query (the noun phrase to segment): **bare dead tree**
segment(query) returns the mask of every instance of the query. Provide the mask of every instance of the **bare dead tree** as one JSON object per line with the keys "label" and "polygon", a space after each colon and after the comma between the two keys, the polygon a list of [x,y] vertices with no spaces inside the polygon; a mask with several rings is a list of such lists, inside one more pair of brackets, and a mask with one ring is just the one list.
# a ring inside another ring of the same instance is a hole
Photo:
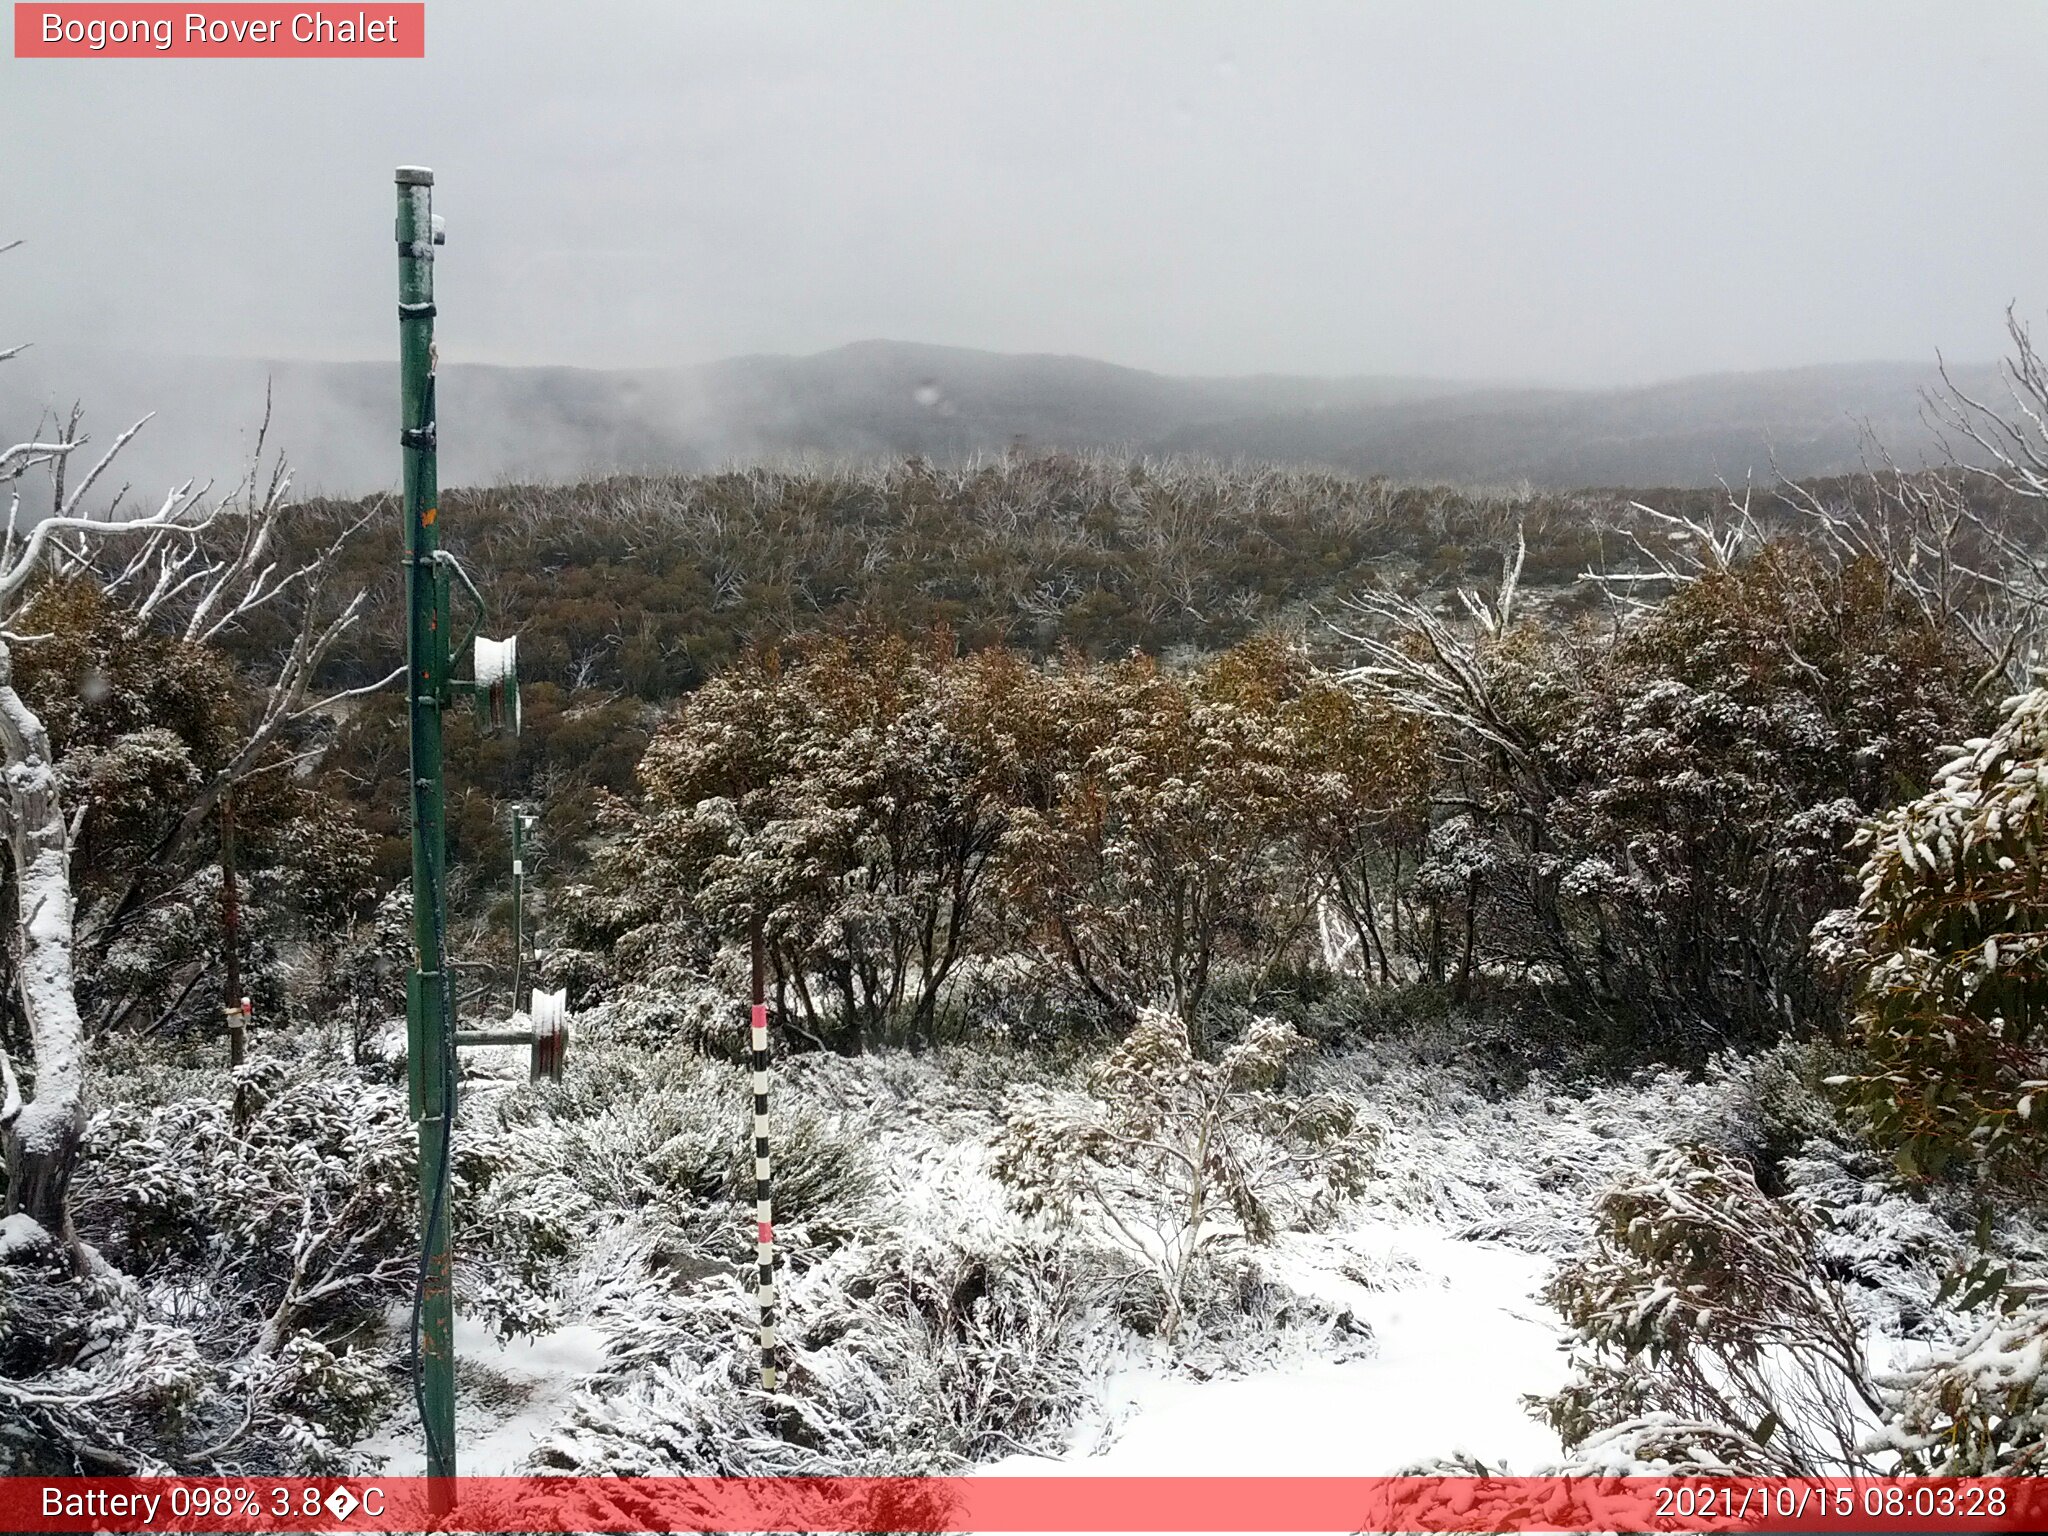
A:
{"label": "bare dead tree", "polygon": [[1869,444],[1860,497],[1826,499],[1810,487],[1786,480],[1781,495],[1819,530],[1825,547],[1844,563],[1864,562],[1883,572],[1894,597],[1918,611],[1929,630],[1961,637],[1984,660],[1978,688],[2023,689],[2041,659],[2048,614],[2048,570],[2036,545],[1986,514],[1970,494],[1970,471],[1957,464],[1910,472],[1897,465],[1882,444]]}
{"label": "bare dead tree", "polygon": [[290,604],[297,610],[290,640],[263,684],[256,711],[233,753],[187,800],[177,821],[110,897],[95,903],[81,932],[81,943],[95,953],[105,948],[144,910],[145,875],[152,869],[177,868],[210,838],[221,796],[266,765],[277,742],[295,723],[357,696],[377,691],[402,676],[403,666],[368,684],[313,699],[312,686],[334,645],[360,620],[368,599],[364,590],[330,601],[329,586],[347,543],[377,514],[376,504],[345,526],[312,558],[287,565],[282,553],[285,522],[291,511],[289,469],[281,459],[263,474],[262,455],[269,424],[268,403],[249,474],[212,513],[206,527],[226,536],[176,542],[154,537],[117,564],[102,546],[74,557],[71,574],[87,576],[128,609],[126,633],[133,637],[148,628],[170,631],[191,644],[213,643],[263,610]]}
{"label": "bare dead tree", "polygon": [[68,1190],[85,1130],[85,1036],[74,988],[74,902],[70,874],[70,836],[55,757],[45,725],[13,685],[13,645],[24,642],[11,622],[31,584],[65,537],[196,539],[209,524],[183,518],[183,498],[175,490],[157,515],[120,522],[53,516],[38,524],[15,552],[11,538],[0,571],[0,759],[6,784],[0,806],[16,887],[16,965],[21,1000],[35,1062],[35,1098],[25,1101],[10,1062],[0,1050],[0,1076],[5,1079],[0,1128],[8,1175],[4,1216],[25,1215],[62,1243],[82,1263],[68,1213]]}
{"label": "bare dead tree", "polygon": [[1984,457],[1969,467],[2018,498],[2048,503],[2048,366],[2032,342],[2030,329],[2010,307],[2005,320],[2014,351],[2002,363],[1998,373],[2006,398],[2003,405],[1980,399],[1959,386],[1942,361],[1942,388],[1927,401],[1938,423],[1977,449]]}
{"label": "bare dead tree", "polygon": [[1467,611],[1488,637],[1498,638],[1506,633],[1515,618],[1515,605],[1527,553],[1526,529],[1523,518],[1518,515],[1515,522],[1516,548],[1513,557],[1504,565],[1503,578],[1495,595],[1491,600],[1471,589],[1460,589],[1459,596]]}
{"label": "bare dead tree", "polygon": [[[1533,771],[1536,767],[1532,745],[1498,696],[1481,654],[1482,640],[1452,624],[1422,602],[1393,591],[1365,592],[1346,604],[1363,622],[1335,629],[1338,636],[1354,647],[1360,662],[1341,674],[1341,679],[1364,694],[1446,728],[1446,749],[1455,754],[1463,741],[1476,741],[1501,753],[1520,770]],[[1512,598],[1502,605],[1511,612]]]}
{"label": "bare dead tree", "polygon": [[[286,723],[333,701],[305,702],[322,658],[363,611],[362,592],[327,613],[321,593],[352,526],[309,562],[286,568],[274,554],[290,477],[280,464],[260,493],[256,474],[211,506],[190,481],[171,489],[154,513],[123,519],[82,514],[84,500],[144,422],[132,425],[68,491],[61,471],[84,442],[75,413],[54,441],[20,443],[0,456],[0,481],[9,487],[8,519],[0,550],[0,828],[6,835],[16,889],[14,948],[18,983],[34,1065],[33,1099],[26,1096],[12,1064],[0,1050],[0,1140],[9,1174],[3,1216],[24,1215],[66,1246],[75,1264],[84,1264],[67,1208],[69,1187],[84,1136],[87,1038],[76,999],[75,964],[79,936],[70,866],[72,828],[66,816],[59,767],[44,723],[13,685],[13,647],[35,640],[15,625],[40,581],[54,574],[93,580],[132,610],[134,634],[147,625],[171,626],[186,639],[202,643],[289,593],[301,600],[297,634],[267,688],[255,723],[232,758],[201,790],[156,855],[173,855],[197,835],[223,790],[254,769]],[[38,466],[51,473],[51,512],[24,533],[19,524],[21,475]],[[105,921],[119,923],[140,887],[140,867]],[[210,537],[217,528],[235,535],[225,547]]]}
{"label": "bare dead tree", "polygon": [[1746,480],[1739,494],[1723,480],[1721,501],[1703,516],[1674,514],[1631,499],[1627,506],[1649,522],[1624,531],[1640,562],[1636,569],[1625,571],[1581,571],[1580,579],[1596,585],[1624,620],[1651,611],[1675,590],[1711,575],[1725,573],[1768,541],[1768,533],[1754,506],[1754,487]]}

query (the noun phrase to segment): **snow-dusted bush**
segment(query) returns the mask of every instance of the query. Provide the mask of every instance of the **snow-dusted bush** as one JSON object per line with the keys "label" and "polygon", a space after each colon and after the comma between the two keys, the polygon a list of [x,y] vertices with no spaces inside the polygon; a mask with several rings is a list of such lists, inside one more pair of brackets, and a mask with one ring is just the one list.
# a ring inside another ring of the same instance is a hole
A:
{"label": "snow-dusted bush", "polygon": [[164,1320],[134,1283],[101,1264],[86,1278],[74,1275],[57,1246],[41,1235],[28,1242],[19,1214],[0,1225],[0,1475],[142,1473],[168,1470],[172,1445],[220,1399],[217,1368],[203,1358],[190,1330]]}
{"label": "snow-dusted bush", "polygon": [[[614,987],[611,999],[578,1015],[578,1043],[611,1044],[658,1053],[679,1045],[736,1055],[744,1018],[739,1000],[746,996],[744,982],[715,980],[688,964],[657,965]],[[574,974],[550,970],[550,978],[561,974],[565,984],[573,982]]]}
{"label": "snow-dusted bush", "polygon": [[[502,1113],[513,1134],[494,1154],[501,1165],[495,1182],[508,1198],[517,1194],[524,1178],[568,1174],[592,1203],[617,1208],[657,1207],[685,1227],[705,1215],[720,1223],[731,1220],[727,1203],[743,1195],[752,1201],[751,1092],[746,1069],[677,1050],[640,1054],[622,1050],[602,1054],[556,1092],[508,1100]],[[782,1095],[774,1109],[775,1193],[778,1213],[792,1220],[857,1221],[874,1186],[874,1173],[863,1128],[848,1117],[800,1096]]]}
{"label": "snow-dusted bush", "polygon": [[[1969,1295],[1970,1248],[1960,1233],[1968,1229],[1961,1204],[1947,1205],[1906,1186],[1888,1160],[1866,1147],[1845,1147],[1817,1138],[1783,1164],[1784,1200],[1804,1214],[1812,1228],[1822,1270],[1841,1285],[1865,1330],[1892,1338],[1943,1341],[1953,1331],[1954,1321],[1943,1305],[1949,1294]],[[1997,1268],[1999,1262],[1980,1252],[1974,1263]]]}
{"label": "snow-dusted bush", "polygon": [[[413,1278],[414,1143],[402,1096],[320,1053],[309,1037],[300,1051],[266,1055],[225,1083],[219,1075],[155,1069],[112,1075],[75,1191],[77,1227],[95,1256],[87,1279],[35,1278],[10,1261],[0,1314],[0,1358],[6,1359],[0,1401],[22,1392],[33,1423],[11,1453],[46,1470],[176,1467],[250,1462],[266,1470],[347,1470],[359,1462],[346,1447],[372,1427],[393,1395],[395,1357],[359,1329],[406,1293]],[[239,1095],[251,1113],[239,1124],[231,1103]]]}
{"label": "snow-dusted bush", "polygon": [[412,1281],[416,1186],[414,1137],[401,1093],[340,1067],[289,1072],[277,1056],[266,1056],[242,1072],[248,1122],[239,1126],[226,1096],[184,1098],[161,1104],[116,1104],[95,1117],[92,1151],[80,1175],[79,1226],[141,1279],[183,1272],[234,1299],[228,1308],[213,1308],[213,1327],[227,1331],[247,1327],[246,1348],[260,1354],[275,1354],[298,1329],[372,1310],[401,1295]]}
{"label": "snow-dusted bush", "polygon": [[[561,1087],[474,1097],[462,1168],[470,1187],[456,1210],[471,1252],[484,1263],[462,1279],[465,1300],[507,1333],[544,1331],[563,1321],[559,1302],[595,1232],[628,1226],[634,1269],[732,1267],[749,1251],[753,1180],[750,1089],[744,1069],[677,1050],[643,1051],[603,1032],[575,1055]],[[865,1222],[877,1184],[869,1133],[860,1119],[794,1095],[783,1097],[775,1112],[775,1199],[778,1224],[812,1244],[828,1247]]]}
{"label": "snow-dusted bush", "polygon": [[1083,1215],[1157,1280],[1165,1299],[1160,1331],[1171,1340],[1183,1322],[1198,1267],[1224,1241],[1263,1242],[1272,1236],[1283,1189],[1299,1203],[1356,1190],[1364,1175],[1368,1143],[1344,1101],[1328,1096],[1287,1097],[1273,1091],[1289,1061],[1309,1043],[1290,1027],[1259,1017],[1214,1062],[1197,1059],[1184,1020],[1173,1010],[1149,1008],[1093,1074],[1094,1098],[1032,1096],[1016,1107],[998,1142],[995,1173],[1012,1187],[1023,1209],[1068,1218]]}
{"label": "snow-dusted bush", "polygon": [[1597,1466],[1625,1459],[1654,1470],[1696,1465],[1801,1477],[1865,1468],[1858,1444],[1885,1406],[1866,1374],[1863,1331],[1840,1287],[1825,1269],[1813,1225],[1795,1206],[1764,1195],[1747,1166],[1706,1147],[1668,1149],[1644,1173],[1617,1184],[1600,1200],[1594,1248],[1556,1273],[1544,1294],[1574,1332],[1574,1378],[1559,1393],[1534,1405],[1574,1452]]}
{"label": "snow-dusted bush", "polygon": [[1857,1014],[1870,1060],[1849,1078],[1859,1104],[1907,1174],[1934,1176],[1964,1160],[2039,1181],[2048,1141],[2048,902],[2041,880],[2048,818],[2048,691],[2037,688],[2007,701],[2003,718],[1989,735],[1973,740],[1940,771],[1935,789],[1877,819],[1858,836],[1868,850],[1857,904],[1819,925],[1823,952],[1858,978]]}
{"label": "snow-dusted bush", "polygon": [[1766,1194],[1779,1195],[1786,1189],[1785,1164],[1817,1141],[1841,1147],[1854,1140],[1825,1081],[1847,1061],[1846,1053],[1818,1043],[1787,1040],[1752,1053],[1730,1052],[1709,1063],[1706,1076],[1711,1091],[1708,1106],[1687,1129],[1687,1137],[1713,1146],[1748,1165]]}
{"label": "snow-dusted bush", "polygon": [[801,1396],[806,1379],[830,1369],[809,1356],[864,1340],[876,1363],[886,1361],[892,1333],[907,1332],[906,1368],[927,1378],[932,1411],[941,1424],[937,1444],[964,1463],[1018,1451],[1045,1450],[1049,1433],[1063,1427],[1085,1394],[1091,1344],[1085,1336],[1103,1284],[1098,1259],[1073,1245],[1021,1237],[985,1246],[910,1234],[894,1234],[872,1248],[854,1249],[818,1268],[792,1298],[804,1321],[792,1358],[789,1392]]}
{"label": "snow-dusted bush", "polygon": [[352,1474],[365,1470],[365,1456],[349,1448],[371,1434],[400,1395],[396,1352],[371,1345],[345,1349],[323,1342],[308,1332],[292,1333],[272,1355],[245,1362],[229,1373],[232,1391],[238,1385],[246,1399],[241,1425],[199,1451],[208,1460],[234,1453],[235,1461],[250,1457],[242,1438],[253,1434],[259,1438],[253,1460],[259,1468],[279,1464],[295,1466],[309,1473]]}
{"label": "snow-dusted bush", "polygon": [[[1323,721],[1303,713],[1303,698],[1336,687],[1284,643],[1258,640],[1182,674],[1139,654],[1095,668],[1075,662],[1037,678],[1029,697],[1033,735],[1025,794],[1005,836],[1002,872],[1006,894],[1040,955],[1064,969],[1088,1010],[1122,1023],[1152,1004],[1178,1013],[1206,1053],[1204,1000],[1220,972],[1232,962],[1263,970],[1304,939],[1330,854],[1318,842],[1338,802],[1354,792],[1333,765],[1340,752],[1367,737],[1322,735]],[[1367,759],[1349,765],[1368,778]]]}
{"label": "snow-dusted bush", "polygon": [[1916,1370],[1883,1380],[1895,1408],[1878,1443],[1901,1454],[1901,1471],[1930,1476],[2038,1476],[2048,1470],[2048,1308],[2038,1304],[2011,1315],[1997,1315],[1957,1349]]}
{"label": "snow-dusted bush", "polygon": [[944,1473],[1013,1451],[1046,1451],[1081,1404],[1103,1340],[1092,1302],[1101,1277],[1073,1246],[1018,1239],[980,1245],[903,1233],[837,1252],[792,1278],[787,1289],[787,1366],[778,1393],[760,1392],[746,1338],[752,1302],[734,1281],[690,1291],[662,1290],[620,1313],[608,1370],[584,1389],[533,1459],[540,1468],[611,1474],[684,1475]]}
{"label": "snow-dusted bush", "polygon": [[[1574,1475],[1716,1470],[1779,1475],[1840,1472],[1996,1475],[2039,1471],[2048,1429],[2048,1327],[2036,1287],[2010,1278],[2031,1252],[2025,1226],[1980,1205],[1976,1243],[1967,1240],[1968,1206],[1903,1180],[1885,1157],[1847,1134],[1813,1083],[1833,1053],[1789,1045],[1717,1063],[1704,1105],[1680,1117],[1682,1127],[1711,1145],[1670,1149],[1602,1197],[1593,1251],[1562,1266],[1545,1294],[1574,1330],[1574,1378],[1561,1393],[1531,1404],[1565,1439]],[[1760,1189],[1742,1155],[1774,1147],[1776,1193]],[[1872,1363],[1910,1339],[1919,1345],[1906,1364],[1881,1371]]]}

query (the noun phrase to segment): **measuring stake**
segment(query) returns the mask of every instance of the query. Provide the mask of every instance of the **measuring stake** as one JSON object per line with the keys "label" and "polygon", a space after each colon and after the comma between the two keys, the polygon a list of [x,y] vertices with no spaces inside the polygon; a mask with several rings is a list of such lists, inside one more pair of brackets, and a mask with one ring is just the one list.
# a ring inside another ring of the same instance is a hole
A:
{"label": "measuring stake", "polygon": [[765,992],[765,950],[762,926],[757,918],[752,929],[751,1067],[754,1102],[754,1158],[756,1202],[760,1365],[763,1389],[774,1392],[777,1382],[774,1321],[776,1296],[774,1277],[773,1214],[768,1122],[769,1054]]}

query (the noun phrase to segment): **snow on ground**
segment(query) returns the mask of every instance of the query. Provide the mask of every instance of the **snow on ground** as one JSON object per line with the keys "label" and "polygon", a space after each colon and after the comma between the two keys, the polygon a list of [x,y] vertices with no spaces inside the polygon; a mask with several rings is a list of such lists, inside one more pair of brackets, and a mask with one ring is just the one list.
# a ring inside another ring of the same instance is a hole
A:
{"label": "snow on ground", "polygon": [[[1265,1283],[1322,1304],[1254,1338],[1207,1341],[1179,1353],[1129,1333],[1107,1340],[1091,1401],[1080,1404],[1054,1455],[1012,1455],[983,1468],[992,1473],[1078,1472],[1135,1475],[1376,1475],[1464,1451],[1490,1467],[1532,1472],[1561,1457],[1555,1434],[1528,1416],[1523,1396],[1555,1391],[1565,1377],[1561,1327],[1537,1297],[1553,1264],[1583,1241],[1594,1196],[1702,1109],[1701,1087],[1667,1075],[1567,1093],[1539,1078],[1512,1092],[1482,1089],[1469,1075],[1400,1047],[1327,1058],[1313,1086],[1351,1096],[1380,1132],[1373,1186],[1327,1226],[1286,1232],[1253,1254]],[[896,1055],[794,1057],[779,1076],[777,1102],[843,1118],[873,1150],[884,1184],[859,1227],[969,1239],[1018,1229],[1019,1219],[989,1169],[989,1147],[1015,1074],[1031,1066],[960,1051],[945,1061]],[[481,1474],[516,1471],[606,1364],[604,1342],[622,1326],[584,1303],[604,1287],[570,1284],[567,1325],[535,1340],[506,1343],[470,1321],[457,1322],[465,1470]],[[420,1469],[417,1423],[407,1403],[369,1446],[396,1474]],[[786,1292],[787,1338],[804,1337],[806,1295],[830,1270]],[[616,1277],[619,1263],[598,1247],[583,1265]],[[1329,1320],[1344,1313],[1359,1326],[1332,1337]]]}
{"label": "snow on ground", "polygon": [[[1557,1459],[1561,1450],[1554,1433],[1529,1418],[1520,1394],[1556,1390],[1564,1378],[1558,1322],[1534,1297],[1551,1261],[1495,1243],[1458,1238],[1421,1224],[1366,1223],[1335,1242],[1292,1234],[1276,1256],[1270,1272],[1292,1288],[1350,1310],[1377,1338],[1371,1357],[1334,1364],[1306,1358],[1293,1366],[1238,1378],[1201,1381],[1153,1367],[1118,1372],[1104,1382],[1101,1403],[1078,1425],[1063,1459],[1011,1457],[984,1470],[998,1475],[1050,1471],[1126,1475],[1391,1475],[1422,1460],[1467,1450],[1490,1466],[1525,1472]],[[1387,1278],[1370,1286],[1341,1272],[1361,1270],[1360,1257]]]}
{"label": "snow on ground", "polygon": [[[604,1332],[588,1324],[570,1324],[538,1337],[506,1340],[472,1320],[458,1317],[454,1334],[458,1370],[458,1431],[462,1473],[467,1476],[503,1476],[518,1473],[578,1385],[604,1362]],[[424,1476],[425,1460],[418,1419],[409,1405],[360,1449],[384,1459],[384,1471],[395,1476]],[[392,1330],[402,1338],[410,1317],[399,1307],[387,1320]]]}
{"label": "snow on ground", "polygon": [[990,1473],[1083,1472],[1111,1475],[1381,1475],[1462,1451],[1506,1472],[1532,1472],[1561,1458],[1557,1435],[1529,1415],[1523,1397],[1556,1391],[1566,1379],[1562,1326],[1538,1295],[1556,1261],[1582,1241],[1596,1194],[1614,1177],[1707,1107],[1702,1090],[1671,1073],[1569,1095],[1538,1078],[1514,1094],[1488,1094],[1444,1065],[1368,1050],[1328,1063],[1319,1083],[1355,1098],[1380,1127],[1379,1178],[1342,1224],[1332,1230],[1286,1233],[1259,1257],[1268,1278],[1356,1317],[1375,1335],[1367,1357],[1331,1362],[1310,1351],[1275,1368],[1204,1380],[1155,1358],[1111,1371],[1058,1459],[1012,1456],[984,1469]]}

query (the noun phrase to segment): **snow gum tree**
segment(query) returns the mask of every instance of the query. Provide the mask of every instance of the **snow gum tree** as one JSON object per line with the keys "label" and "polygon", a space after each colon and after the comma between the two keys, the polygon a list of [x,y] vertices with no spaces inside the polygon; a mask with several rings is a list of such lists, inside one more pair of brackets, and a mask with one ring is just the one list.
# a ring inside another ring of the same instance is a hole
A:
{"label": "snow gum tree", "polygon": [[1757,541],[1751,523],[1739,537],[1699,528],[1694,540],[1711,551],[1674,592],[1604,635],[1588,625],[1461,626],[1416,602],[1389,595],[1366,605],[1385,625],[1357,636],[1368,662],[1351,676],[1366,695],[1427,718],[1437,731],[1427,858],[1415,877],[1437,924],[1457,934],[1461,980],[1477,966],[1518,971],[1559,985],[1577,1003],[1661,1044],[1695,1051],[1717,1039],[1767,1037],[1791,1023],[1830,1016],[1836,1001],[1811,964],[1810,927],[1845,895],[1841,848],[1861,820],[1894,800],[1944,738],[1979,718],[1983,656],[1938,622],[1871,557],[1834,559],[1791,541]]}
{"label": "snow gum tree", "polygon": [[[286,505],[282,478],[259,500],[201,508],[188,488],[173,494],[155,514],[122,522],[57,513],[0,549],[0,736],[17,937],[11,961],[34,1066],[33,1097],[7,1064],[7,1207],[70,1243],[65,1199],[83,1128],[86,1042],[137,1013],[160,1022],[186,1005],[213,961],[213,808],[233,785],[253,784],[244,812],[248,839],[288,842],[305,863],[282,884],[298,902],[347,902],[363,874],[360,839],[275,769],[291,767],[305,719],[322,706],[305,698],[327,644],[349,625],[356,603],[322,614],[317,567],[282,575],[262,553]],[[282,597],[298,604],[299,638],[265,683],[250,683],[206,649],[215,627]],[[105,558],[114,545],[127,546],[117,564]]]}
{"label": "snow gum tree", "polygon": [[1220,959],[1229,954],[1257,968],[1271,963],[1305,928],[1315,899],[1311,865],[1293,855],[1302,812],[1297,735],[1283,717],[1282,700],[1301,684],[1283,675],[1279,653],[1265,649],[1233,654],[1188,675],[1171,674],[1143,656],[1095,668],[1074,661],[1046,675],[1039,707],[1045,720],[1049,755],[1005,843],[1008,887],[1042,946],[1110,1017],[1127,1021],[1156,1000],[1184,1020],[1202,1050],[1202,1007]]}
{"label": "snow gum tree", "polygon": [[[21,624],[41,637],[15,657],[14,685],[48,731],[69,821],[78,1005],[90,1036],[135,1031],[158,1037],[214,1028],[222,958],[218,861],[221,818],[205,818],[196,836],[178,835],[190,805],[240,754],[258,692],[221,650],[154,629],[135,632],[133,612],[94,581],[70,577],[43,582],[22,612]],[[317,738],[295,729],[235,784],[233,816],[241,898],[238,938],[243,984],[262,1018],[277,1020],[290,1003],[281,957],[308,941],[324,953],[330,934],[344,931],[369,881],[367,839],[314,783],[292,772]]]}
{"label": "snow gum tree", "polygon": [[1000,651],[954,660],[946,636],[923,643],[867,638],[826,640],[734,667],[694,695],[650,746],[639,771],[647,795],[629,859],[648,861],[655,886],[676,896],[710,941],[741,938],[759,913],[785,1013],[822,1041],[850,1050],[887,1043],[931,1044],[946,983],[969,948],[990,870],[1013,806],[1020,759],[1016,699],[1029,682],[1023,665]]}
{"label": "snow gum tree", "polygon": [[47,731],[13,687],[12,651],[0,640],[0,749],[4,749],[8,841],[17,894],[20,996],[37,1063],[35,1102],[25,1103],[10,1063],[0,1059],[0,1134],[4,1134],[7,1181],[5,1215],[19,1215],[68,1244],[74,1244],[66,1198],[85,1126],[83,1029],[75,1000],[70,948],[74,910],[69,881],[68,840]]}
{"label": "snow gum tree", "polygon": [[1155,1002],[1180,1016],[1206,1055],[1205,1005],[1220,967],[1233,966],[1262,980],[1295,957],[1331,944],[1384,976],[1400,939],[1398,840],[1420,832],[1428,754],[1420,721],[1362,700],[1313,667],[1298,645],[1267,636],[1186,671],[1139,656],[1098,664],[1073,656],[1043,668],[1004,648],[957,655],[944,633],[917,642],[861,636],[805,642],[734,666],[697,692],[658,734],[641,763],[642,805],[619,813],[623,835],[599,856],[599,879],[574,902],[582,935],[641,978],[705,962],[761,913],[783,1019],[819,1042],[843,1049],[936,1041],[948,989],[968,959],[1011,961],[1078,1023],[1128,1024]]}
{"label": "snow gum tree", "polygon": [[[5,825],[15,890],[18,993],[35,1061],[34,1100],[26,1102],[12,1065],[0,1054],[1,1122],[8,1178],[4,1215],[24,1217],[69,1247],[76,1248],[66,1199],[85,1128],[85,1034],[76,999],[73,951],[75,904],[71,884],[70,837],[56,761],[44,723],[15,687],[13,647],[22,642],[9,623],[61,534],[91,537],[169,533],[190,538],[191,525],[176,521],[182,498],[175,494],[155,516],[117,525],[64,515],[45,518],[18,547],[11,535],[0,573],[0,719],[0,753],[4,753]],[[18,463],[25,450],[11,449]]]}
{"label": "snow gum tree", "polygon": [[1858,1102],[1908,1175],[1931,1176],[1970,1161],[2023,1181],[2039,1197],[2048,1137],[2048,891],[2043,888],[2043,846],[2048,837],[2048,690],[2036,688],[2010,699],[1995,730],[1969,742],[1940,770],[1935,788],[1869,823],[1857,837],[1867,851],[1855,904],[1820,924],[1822,950],[1855,977],[1855,1014],[1869,1063],[1851,1082]]}
{"label": "snow gum tree", "polygon": [[[1319,892],[1316,909],[1325,963],[1335,970],[1393,980],[1402,961],[1404,856],[1421,845],[1428,822],[1428,794],[1433,744],[1422,720],[1362,697],[1311,667],[1299,650],[1262,647],[1281,671],[1282,685],[1273,698],[1293,761],[1290,782],[1294,803],[1289,819],[1302,867],[1314,877]],[[1261,647],[1245,647],[1245,652],[1258,657]]]}

